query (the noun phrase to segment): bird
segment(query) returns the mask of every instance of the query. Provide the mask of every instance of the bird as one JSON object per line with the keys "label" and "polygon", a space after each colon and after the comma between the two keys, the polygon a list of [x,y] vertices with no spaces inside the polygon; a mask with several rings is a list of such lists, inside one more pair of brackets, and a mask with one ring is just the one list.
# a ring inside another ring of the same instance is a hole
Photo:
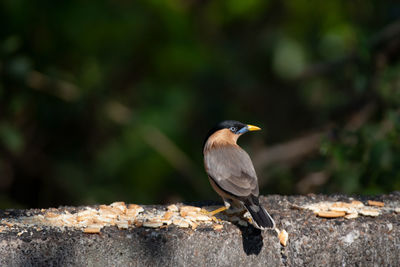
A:
{"label": "bird", "polygon": [[252,162],[249,155],[237,143],[238,138],[246,132],[262,130],[261,128],[253,125],[243,123],[233,120],[225,120],[218,124],[209,131],[204,142],[203,146],[204,166],[212,187],[222,198],[224,202],[224,206],[212,212],[212,216],[231,207],[245,211],[243,207],[250,213],[253,225],[259,229],[275,228],[275,223],[273,219],[265,209],[259,204],[259,192],[258,179]]}

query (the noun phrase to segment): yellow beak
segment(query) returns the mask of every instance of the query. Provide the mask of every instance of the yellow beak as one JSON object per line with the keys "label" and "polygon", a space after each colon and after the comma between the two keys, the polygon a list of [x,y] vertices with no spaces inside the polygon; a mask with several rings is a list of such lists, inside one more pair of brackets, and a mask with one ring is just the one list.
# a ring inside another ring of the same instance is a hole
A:
{"label": "yellow beak", "polygon": [[247,125],[248,130],[251,131],[256,131],[261,130],[261,128],[253,125]]}

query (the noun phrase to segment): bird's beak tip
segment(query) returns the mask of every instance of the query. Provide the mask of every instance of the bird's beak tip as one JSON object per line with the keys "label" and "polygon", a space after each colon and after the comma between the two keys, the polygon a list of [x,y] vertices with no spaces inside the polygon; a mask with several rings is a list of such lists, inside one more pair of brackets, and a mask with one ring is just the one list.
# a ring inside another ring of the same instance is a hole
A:
{"label": "bird's beak tip", "polygon": [[261,130],[261,128],[257,126],[251,125],[247,125],[248,130],[251,131],[257,131]]}

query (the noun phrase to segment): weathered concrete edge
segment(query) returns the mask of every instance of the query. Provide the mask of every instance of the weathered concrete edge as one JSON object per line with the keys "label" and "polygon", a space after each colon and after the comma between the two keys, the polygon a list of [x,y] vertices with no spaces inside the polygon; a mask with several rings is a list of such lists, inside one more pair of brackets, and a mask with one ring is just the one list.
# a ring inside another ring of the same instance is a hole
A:
{"label": "weathered concrete edge", "polygon": [[[280,229],[285,229],[289,234],[289,243],[287,247],[281,247],[275,233],[271,231],[260,232],[253,228],[239,227],[226,222],[222,231],[218,232],[206,227],[193,230],[173,227],[164,229],[137,228],[125,230],[119,230],[114,227],[105,228],[100,235],[89,235],[73,230],[62,231],[56,228],[49,228],[37,233],[32,229],[14,229],[13,231],[0,233],[0,266],[7,266],[106,266],[110,265],[121,266],[192,266],[230,266],[234,265],[247,266],[289,266],[354,265],[371,266],[375,265],[396,266],[400,261],[400,215],[395,213],[385,213],[377,217],[361,217],[354,220],[336,219],[329,220],[318,218],[309,211],[292,209],[293,204],[298,205],[325,200],[349,200],[348,196],[270,196],[261,200],[273,215]],[[375,197],[388,205],[400,206],[400,192]],[[27,211],[16,211],[16,214],[23,214]],[[5,215],[0,213],[0,218]]]}

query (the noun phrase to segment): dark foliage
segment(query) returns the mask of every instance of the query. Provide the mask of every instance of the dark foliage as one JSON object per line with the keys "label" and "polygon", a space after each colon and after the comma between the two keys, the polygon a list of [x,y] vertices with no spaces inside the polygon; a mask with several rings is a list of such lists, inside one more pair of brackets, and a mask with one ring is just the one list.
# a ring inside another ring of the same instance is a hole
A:
{"label": "dark foliage", "polygon": [[158,203],[181,200],[218,199],[210,187],[202,166],[202,143],[209,128],[224,119],[233,119],[263,127],[263,132],[246,135],[240,143],[255,158],[264,150],[318,132],[322,137],[313,150],[304,146],[295,148],[308,152],[295,159],[284,158],[294,149],[286,152],[271,164],[259,159],[256,165],[261,185],[261,193],[303,193],[312,192],[381,193],[400,189],[400,4],[394,1],[264,1],[260,0],[198,1],[167,0],[163,1],[43,1],[5,0],[0,3],[0,144],[0,207],[42,207],[72,204],[100,203],[121,200],[129,202]]}

